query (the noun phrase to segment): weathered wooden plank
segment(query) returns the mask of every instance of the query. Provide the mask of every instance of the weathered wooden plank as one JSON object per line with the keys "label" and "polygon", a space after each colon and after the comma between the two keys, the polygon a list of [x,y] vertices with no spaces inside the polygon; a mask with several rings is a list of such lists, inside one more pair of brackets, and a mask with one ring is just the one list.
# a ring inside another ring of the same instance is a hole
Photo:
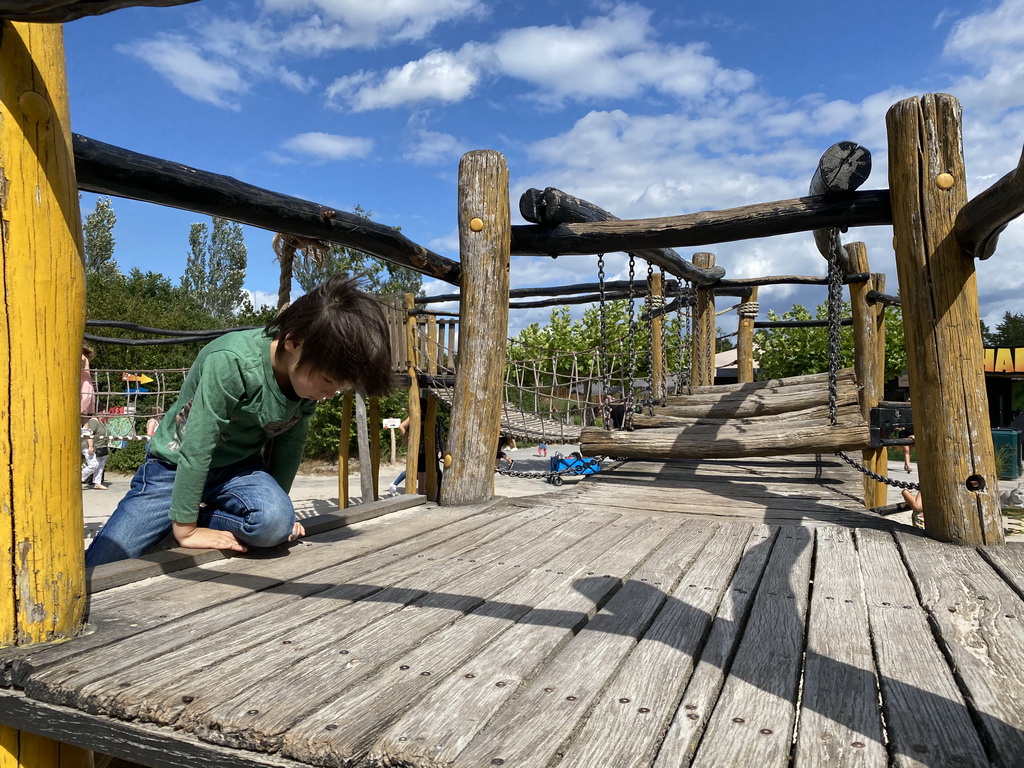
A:
{"label": "weathered wooden plank", "polygon": [[1000,574],[1015,590],[1019,594],[1024,595],[1024,542],[1009,542],[1004,545],[991,546],[979,548],[980,553]]}
{"label": "weathered wooden plank", "polygon": [[812,533],[806,529],[787,526],[780,529],[739,646],[693,763],[697,766],[747,765],[784,766],[788,763],[796,711],[797,689],[801,667],[812,553]]}
{"label": "weathered wooden plank", "polygon": [[592,768],[596,766],[637,766],[650,764],[676,711],[684,689],[700,656],[714,619],[728,590],[751,533],[750,526],[724,526],[716,532],[693,565],[687,570],[653,623],[606,690],[565,753],[559,768]]}
{"label": "weathered wooden plank", "polygon": [[302,764],[278,756],[239,752],[208,744],[170,730],[97,717],[71,709],[32,700],[20,693],[0,690],[0,708],[4,722],[27,732],[43,734],[53,739],[146,765],[155,768],[302,768]]}
{"label": "weathered wooden plank", "polygon": [[821,528],[816,531],[814,581],[808,624],[801,706],[794,758],[795,768],[885,765],[887,758],[878,703],[878,692],[858,562],[852,531],[836,528]]}
{"label": "weathered wooden plank", "polygon": [[721,427],[701,426],[679,430],[663,428],[633,431],[608,431],[590,426],[581,432],[580,451],[585,456],[604,456],[646,458],[702,458],[763,456],[801,452],[831,452],[861,448],[871,443],[867,424],[798,428],[789,430],[764,424],[749,428],[724,422]]}
{"label": "weathered wooden plank", "polygon": [[699,661],[685,690],[674,719],[665,736],[654,768],[675,768],[689,764],[706,727],[745,628],[754,599],[778,531],[777,527],[754,525],[745,546],[745,550],[731,581],[729,591],[718,607],[711,630],[702,650]]}
{"label": "weathered wooden plank", "polygon": [[[754,382],[745,382],[734,384],[721,384],[701,387],[695,386],[685,387],[677,397],[684,398],[692,395],[726,393],[748,393],[766,389],[777,389],[782,387],[816,385],[826,385],[828,380],[828,372],[773,379],[767,379]],[[853,376],[853,368],[842,368],[837,371],[837,379],[846,379]]]}
{"label": "weathered wooden plank", "polygon": [[[430,634],[443,629],[523,576],[533,567],[545,562],[616,518],[609,514],[591,514],[570,523],[526,547],[510,549],[511,538],[490,553],[482,566],[475,556],[463,562],[438,564],[424,574],[443,580],[444,591],[433,591],[414,603],[411,609],[389,615],[353,634],[348,632],[348,620],[341,616],[337,622],[320,622],[327,637],[297,667],[286,658],[254,656],[252,662],[260,667],[233,681],[238,685],[208,698],[201,706],[189,706],[176,726],[199,733],[199,737],[248,749],[277,750],[286,731],[305,716],[338,696],[344,689],[364,679],[420,643]],[[336,639],[340,629],[345,633],[344,650],[349,651],[340,669]],[[461,565],[473,565],[472,569],[450,582],[445,576]]]}
{"label": "weathered wooden plank", "polygon": [[[481,648],[492,641],[503,643],[505,636],[497,637],[555,590],[569,590],[584,566],[591,565],[605,552],[631,533],[624,518],[615,528],[597,532],[561,554],[544,569],[537,569],[522,581],[446,629],[429,638],[416,649],[330,703],[289,731],[282,748],[282,753],[314,763],[352,763],[362,757],[377,735],[394,722],[415,700],[430,691]],[[324,726],[333,722],[343,722],[343,727],[328,732]],[[680,524],[670,522],[662,529],[662,535]],[[633,531],[640,526],[642,520],[632,520]],[[605,555],[604,560],[610,564],[614,556]]]}
{"label": "weathered wooden plank", "polygon": [[[744,427],[769,422],[785,422],[785,426],[797,425],[805,427],[810,426],[828,426],[831,421],[826,395],[826,404],[811,407],[793,411],[783,411],[762,415],[735,418],[729,417],[731,424]],[[654,415],[634,414],[632,426],[636,429],[646,429],[662,427],[681,429],[699,426],[719,426],[723,419],[715,416],[679,416],[671,415],[672,408],[654,408]],[[855,398],[849,398],[841,404],[837,403],[836,419],[838,423],[855,423],[864,421]]]}
{"label": "weathered wooden plank", "polygon": [[[398,579],[422,570],[431,559],[456,556],[490,539],[507,536],[511,528],[508,517],[476,520],[471,515],[461,533],[458,527],[440,530],[422,537],[401,542],[376,554],[370,553],[292,580],[285,584],[257,575],[268,589],[265,593],[247,595],[231,602],[220,601],[224,593],[215,591],[213,604],[172,624],[166,624],[141,634],[131,635],[116,645],[88,644],[82,652],[61,653],[75,643],[59,646],[31,661],[33,667],[27,671],[16,666],[16,673],[32,677],[20,683],[31,687],[33,695],[53,703],[74,704],[80,696],[87,696],[95,685],[104,690],[113,674],[133,675],[140,679],[139,664],[169,658],[173,651],[183,646],[191,649],[198,638],[205,638],[216,647],[227,644],[232,637],[253,638],[301,624],[304,616],[317,610],[316,606],[336,600],[341,592],[349,599],[348,585],[372,576]],[[271,612],[315,593],[319,599],[304,606],[300,613],[290,609],[272,623],[267,618]],[[225,579],[221,588],[238,598],[236,591],[252,593],[251,581],[235,578]],[[203,587],[214,586],[205,582],[187,586],[196,601],[204,599]],[[539,509],[524,516],[526,520],[547,510]],[[275,563],[276,567],[287,566],[287,558]],[[97,620],[103,627],[108,623],[101,617]],[[101,659],[95,663],[90,660],[95,656]]]}
{"label": "weathered wooden plank", "polygon": [[937,765],[989,766],[984,750],[948,662],[936,644],[927,616],[920,606],[912,583],[891,535],[870,531],[858,531],[856,535],[873,646],[875,655],[891,762],[899,768],[910,766],[924,768]]}
{"label": "weathered wooden plank", "polygon": [[[638,639],[691,563],[716,530],[706,526],[697,536],[692,527],[674,536],[654,553],[608,602],[591,622],[554,656],[484,728],[463,753],[456,758],[455,764],[472,766],[491,763],[497,758],[519,766],[547,766],[554,760],[560,746],[573,732],[621,662],[633,649]],[[637,711],[644,715],[642,704]]]}
{"label": "weathered wooden plank", "polygon": [[[750,393],[733,393],[693,395],[682,401],[677,398],[676,402],[655,409],[656,415],[695,418],[736,419],[802,411],[828,404],[828,393],[826,388],[815,386],[801,387],[758,390]],[[855,384],[847,384],[840,388],[836,404],[846,404],[857,401],[857,390]]]}
{"label": "weathered wooden plank", "polygon": [[[595,558],[590,566],[578,571],[566,585],[539,603],[497,642],[460,668],[386,732],[370,752],[369,759],[383,763],[439,766],[452,764],[481,730],[526,681],[531,679],[547,658],[573,636],[574,630],[590,618],[613,586],[617,587],[654,548],[664,544],[667,529],[659,522],[655,525],[644,525],[608,553],[615,556]],[[685,529],[689,540],[697,538],[698,527]],[[677,556],[687,550],[679,546]]]}
{"label": "weathered wooden plank", "polygon": [[1011,765],[1024,755],[1024,673],[1020,665],[1024,655],[1024,600],[971,548],[943,546],[914,535],[897,534],[897,539],[924,607],[929,613],[955,669],[989,747],[989,754],[996,765]]}

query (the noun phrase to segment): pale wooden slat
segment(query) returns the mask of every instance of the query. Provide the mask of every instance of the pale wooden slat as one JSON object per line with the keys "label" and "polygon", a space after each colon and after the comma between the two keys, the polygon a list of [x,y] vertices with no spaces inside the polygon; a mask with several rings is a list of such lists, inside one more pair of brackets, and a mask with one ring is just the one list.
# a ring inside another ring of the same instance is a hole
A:
{"label": "pale wooden slat", "polygon": [[[289,731],[281,752],[311,762],[354,762],[361,758],[376,736],[399,717],[415,700],[434,688],[474,653],[514,623],[555,590],[569,590],[585,571],[585,565],[592,573],[595,557],[622,540],[627,531],[620,523],[617,530],[600,530],[563,553],[549,564],[558,568],[540,568],[463,619],[426,640],[422,645],[324,707]],[[678,527],[683,521],[667,521],[666,528]],[[341,722],[341,727],[327,731],[325,725]],[[613,588],[611,579],[602,579],[609,591]],[[604,562],[613,565],[607,554]],[[495,642],[504,642],[503,636]]]}
{"label": "pale wooden slat", "polygon": [[814,583],[809,616],[801,707],[794,759],[794,768],[804,768],[884,765],[887,759],[877,698],[877,686],[858,562],[852,531],[837,528],[821,528],[816,531]]}
{"label": "pale wooden slat", "polygon": [[693,760],[694,766],[784,766],[788,763],[795,713],[797,686],[801,667],[812,553],[812,535],[807,529],[785,526],[778,534],[739,646],[704,736]]}
{"label": "pale wooden slat", "polygon": [[699,661],[685,690],[674,719],[664,739],[655,764],[656,768],[675,768],[689,764],[708,722],[745,627],[760,582],[779,529],[775,527],[754,526],[747,541],[743,555],[733,576],[727,596],[720,604]]}
{"label": "pale wooden slat", "polygon": [[[680,698],[704,646],[714,618],[728,590],[738,563],[752,532],[748,526],[726,526],[718,530],[666,602],[665,606],[607,689],[559,764],[560,768],[591,768],[601,766],[648,765],[660,745],[661,737],[675,714]],[[640,707],[650,710],[641,714]]]}
{"label": "pale wooden slat", "polygon": [[963,698],[945,658],[936,644],[927,616],[920,606],[912,583],[891,535],[870,531],[857,531],[857,540],[870,626],[883,703],[883,710],[893,765],[925,768],[936,765],[985,766],[989,764]]}
{"label": "pale wooden slat", "polygon": [[897,538],[920,596],[921,603],[928,611],[955,666],[958,678],[964,688],[997,764],[1011,765],[1024,755],[1024,669],[1020,666],[1024,655],[1024,600],[971,548],[946,546],[919,536],[899,534]]}
{"label": "pale wooden slat", "polygon": [[460,755],[484,726],[551,654],[573,635],[574,630],[589,617],[608,590],[608,583],[627,576],[651,549],[662,544],[666,533],[672,530],[670,524],[656,521],[655,525],[643,525],[633,536],[625,536],[611,552],[615,556],[611,561],[607,556],[597,559],[561,590],[552,593],[503,636],[501,643],[496,643],[458,669],[412,710],[390,728],[370,751],[370,759],[384,763],[410,761],[418,765],[449,765]]}
{"label": "pale wooden slat", "polygon": [[991,546],[979,548],[980,553],[1020,595],[1024,595],[1024,542],[1017,541],[998,546]]}
{"label": "pale wooden slat", "polygon": [[[667,590],[671,591],[716,529],[708,525],[702,530],[689,526],[655,552],[609,601],[592,621],[548,662],[488,724],[456,760],[455,765],[477,766],[498,759],[518,766],[547,766],[553,761],[560,744],[570,737],[619,664],[632,650],[651,619],[664,604]],[[629,702],[630,708],[643,715],[644,704]]]}
{"label": "pale wooden slat", "polygon": [[[514,537],[506,537],[505,557],[497,550],[482,567],[474,558],[434,567],[435,575],[455,571],[455,566],[470,565],[473,569],[414,603],[414,609],[391,613],[355,634],[348,633],[347,620],[340,615],[336,621],[320,622],[327,638],[296,667],[285,654],[263,655],[247,677],[237,679],[234,690],[223,690],[183,712],[178,727],[196,731],[202,738],[243,748],[278,749],[284,733],[300,719],[336,697],[341,690],[360,681],[396,656],[419,644],[425,637],[455,621],[462,612],[470,611],[526,574],[529,568],[548,559],[585,538],[590,531],[607,526],[614,517],[606,514],[583,515],[525,548],[507,549]],[[337,636],[346,634],[344,665],[339,665]]]}
{"label": "pale wooden slat", "polygon": [[[259,594],[251,594],[227,605],[221,605],[188,617],[183,621],[131,637],[113,646],[99,646],[91,653],[101,659],[94,663],[89,653],[82,653],[44,668],[24,684],[41,700],[73,706],[99,691],[108,690],[114,675],[122,675],[118,682],[141,686],[155,674],[158,668],[173,665],[174,652],[183,647],[190,663],[195,664],[200,656],[194,645],[201,639],[205,639],[212,664],[220,654],[216,651],[235,638],[248,638],[254,645],[265,635],[273,636],[303,623],[309,615],[325,610],[339,599],[354,599],[348,583],[358,584],[369,575],[386,576],[389,568],[395,575],[415,573],[425,567],[431,557],[453,556],[479,545],[482,541],[507,535],[512,526],[507,517],[490,519],[471,516],[460,534],[460,527],[447,527],[417,540],[409,540],[384,551],[383,557],[371,555],[322,570]],[[266,620],[272,611],[312,594],[318,594],[319,600],[304,604],[301,610],[288,609],[276,622]],[[211,582],[193,586],[195,600],[203,597],[201,589]],[[236,586],[230,578],[225,588],[245,590],[245,581]],[[183,674],[187,668],[172,667],[171,674]],[[286,558],[274,564],[279,567],[288,565]]]}

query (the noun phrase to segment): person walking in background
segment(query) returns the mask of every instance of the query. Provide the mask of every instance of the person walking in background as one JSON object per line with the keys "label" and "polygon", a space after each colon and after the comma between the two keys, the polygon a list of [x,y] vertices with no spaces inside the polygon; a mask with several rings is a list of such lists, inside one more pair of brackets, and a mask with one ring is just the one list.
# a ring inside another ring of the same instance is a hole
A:
{"label": "person walking in background", "polygon": [[545,441],[541,441],[538,445],[538,456],[545,457],[548,455],[547,450],[548,452],[548,447]]}
{"label": "person walking in background", "polygon": [[81,481],[84,486],[99,490],[105,490],[109,488],[103,484],[105,467],[109,453],[109,433],[105,424],[97,417],[82,414],[81,444],[82,454],[86,464],[82,467]]}
{"label": "person walking in background", "polygon": [[146,423],[146,441],[147,445],[159,426],[161,418],[155,414],[149,418]]}
{"label": "person walking in background", "polygon": [[87,343],[82,344],[80,398],[80,413],[84,415],[91,415],[97,413],[95,389],[92,379],[90,364],[95,354],[94,349]]}

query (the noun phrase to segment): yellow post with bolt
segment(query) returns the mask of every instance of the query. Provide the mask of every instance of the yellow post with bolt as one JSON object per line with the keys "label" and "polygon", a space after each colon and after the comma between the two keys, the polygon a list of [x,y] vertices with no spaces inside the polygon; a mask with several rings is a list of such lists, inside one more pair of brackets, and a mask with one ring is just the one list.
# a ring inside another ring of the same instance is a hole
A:
{"label": "yellow post with bolt", "polygon": [[[80,216],[70,132],[62,32],[60,25],[0,22],[0,218],[4,223],[4,235],[0,240],[3,278],[0,317],[0,354],[7,364],[0,366],[0,466],[6,474],[0,485],[0,568],[0,645],[27,645],[71,638],[82,627],[85,604],[84,542],[78,440],[79,379],[85,295]],[[0,768],[84,768],[93,764],[91,752],[0,725]]]}

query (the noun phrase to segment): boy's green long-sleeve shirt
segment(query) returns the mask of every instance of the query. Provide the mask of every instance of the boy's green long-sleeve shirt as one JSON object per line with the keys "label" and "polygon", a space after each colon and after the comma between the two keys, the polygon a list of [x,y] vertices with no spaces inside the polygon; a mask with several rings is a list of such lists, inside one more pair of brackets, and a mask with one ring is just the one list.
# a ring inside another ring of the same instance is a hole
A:
{"label": "boy's green long-sleeve shirt", "polygon": [[260,329],[228,333],[203,348],[191,368],[176,402],[168,412],[150,441],[149,453],[177,467],[169,515],[176,523],[196,522],[209,470],[238,462],[261,452],[272,439],[267,469],[284,491],[289,491],[301,461],[309,420],[317,404],[311,400],[290,400],[281,390],[274,376],[270,355],[271,339]]}

